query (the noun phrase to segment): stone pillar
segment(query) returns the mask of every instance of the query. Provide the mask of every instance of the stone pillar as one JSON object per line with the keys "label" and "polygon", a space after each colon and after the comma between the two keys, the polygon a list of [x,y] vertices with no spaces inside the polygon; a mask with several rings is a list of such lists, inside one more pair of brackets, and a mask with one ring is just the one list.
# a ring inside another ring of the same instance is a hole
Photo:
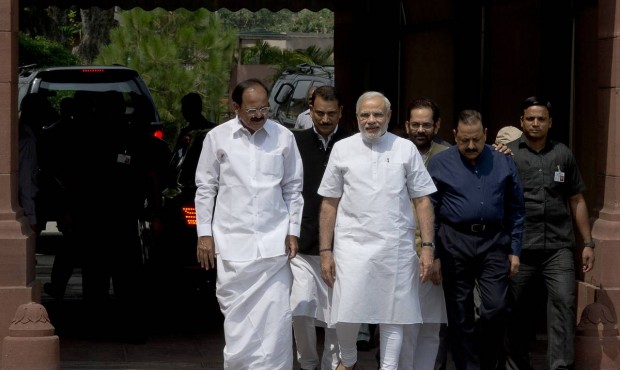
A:
{"label": "stone pillar", "polygon": [[576,369],[620,369],[620,351],[617,323],[620,312],[620,274],[617,269],[620,264],[620,144],[620,77],[620,11],[620,0],[599,0],[598,5],[598,114],[600,121],[596,126],[602,128],[597,134],[601,144],[592,146],[601,149],[604,159],[600,170],[602,177],[596,180],[603,183],[602,207],[593,225],[592,235],[597,244],[595,251],[596,260],[594,269],[585,275],[584,282],[579,282],[577,294],[579,323],[576,340]]}
{"label": "stone pillar", "polygon": [[584,308],[576,333],[576,356],[575,369],[586,370],[614,370],[620,368],[620,359],[618,353],[620,338],[614,315],[606,305],[595,302]]}
{"label": "stone pillar", "polygon": [[4,338],[8,333],[8,329],[14,314],[21,304],[39,300],[40,288],[35,281],[35,263],[34,238],[24,220],[20,220],[22,212],[17,203],[18,139],[17,116],[17,77],[19,9],[18,0],[0,0],[0,190],[0,249],[0,338]]}
{"label": "stone pillar", "polygon": [[59,340],[58,336],[54,335],[54,328],[50,322],[48,315],[44,307],[38,303],[30,302],[19,307],[9,329],[9,336],[5,337],[3,341],[2,352],[2,370],[55,370],[60,369],[60,359]]}

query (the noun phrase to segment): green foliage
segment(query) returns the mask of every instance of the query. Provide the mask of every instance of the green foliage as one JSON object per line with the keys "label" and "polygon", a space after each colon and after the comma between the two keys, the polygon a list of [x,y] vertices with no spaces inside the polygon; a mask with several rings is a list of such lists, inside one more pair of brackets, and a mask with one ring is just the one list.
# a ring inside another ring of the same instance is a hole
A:
{"label": "green foliage", "polygon": [[64,66],[78,64],[78,59],[60,44],[56,42],[48,40],[41,36],[36,36],[32,38],[20,32],[19,37],[19,63],[21,66],[35,64],[37,68],[60,66]]}
{"label": "green foliage", "polygon": [[135,69],[139,72],[151,91],[162,119],[166,121],[167,133],[175,133],[166,137],[173,140],[180,125],[184,123],[180,110],[180,99],[189,92],[197,92],[202,96],[205,115],[213,121],[217,122],[220,115],[227,111],[227,106],[219,101],[227,94],[230,73],[233,63],[233,54],[237,44],[237,31],[224,26],[218,17],[203,8],[192,12],[182,9],[167,11],[160,8],[148,12],[138,8],[120,12],[120,27],[113,29],[110,44],[102,49],[95,63],[109,64],[118,63]]}
{"label": "green foliage", "polygon": [[333,33],[334,29],[334,17],[332,11],[325,9],[318,12],[313,12],[306,9],[296,13],[286,9],[276,12],[272,12],[266,9],[262,9],[256,12],[251,12],[245,8],[235,12],[225,9],[221,9],[216,12],[221,18],[225,25],[241,30],[247,30],[260,28],[275,32],[296,32],[319,33]]}

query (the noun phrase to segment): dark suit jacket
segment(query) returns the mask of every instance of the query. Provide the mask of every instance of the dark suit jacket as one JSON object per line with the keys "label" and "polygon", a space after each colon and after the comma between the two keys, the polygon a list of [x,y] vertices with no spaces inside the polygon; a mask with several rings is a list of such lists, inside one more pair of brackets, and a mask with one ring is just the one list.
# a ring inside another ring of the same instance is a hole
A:
{"label": "dark suit jacket", "polygon": [[313,128],[294,132],[298,148],[300,152],[303,164],[304,178],[302,195],[304,199],[304,205],[302,219],[301,232],[298,244],[298,252],[304,254],[315,255],[319,255],[319,215],[322,198],[317,192],[320,184],[334,143],[351,135],[345,128],[339,125],[337,132],[334,134],[328,144],[327,150],[325,150],[321,141]]}

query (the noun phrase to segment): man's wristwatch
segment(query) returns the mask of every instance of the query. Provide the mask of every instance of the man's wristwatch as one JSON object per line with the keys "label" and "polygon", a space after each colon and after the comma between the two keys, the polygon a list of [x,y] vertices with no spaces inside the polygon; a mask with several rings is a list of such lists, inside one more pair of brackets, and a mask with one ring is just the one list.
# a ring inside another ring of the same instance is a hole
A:
{"label": "man's wristwatch", "polygon": [[432,242],[422,242],[421,245],[423,247],[427,246],[433,248],[433,249],[435,248],[435,244]]}
{"label": "man's wristwatch", "polygon": [[595,247],[595,243],[592,239],[590,242],[586,242],[585,241],[584,246],[587,247],[594,249]]}

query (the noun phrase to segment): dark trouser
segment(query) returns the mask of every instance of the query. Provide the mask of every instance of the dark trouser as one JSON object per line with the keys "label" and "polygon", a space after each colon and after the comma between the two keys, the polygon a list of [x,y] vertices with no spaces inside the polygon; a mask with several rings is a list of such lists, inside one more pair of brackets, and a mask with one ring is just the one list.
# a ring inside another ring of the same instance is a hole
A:
{"label": "dark trouser", "polygon": [[62,243],[56,251],[54,259],[50,279],[51,277],[52,290],[53,296],[58,299],[62,299],[64,297],[68,283],[73,273],[74,268],[81,267],[82,259],[81,255],[82,251],[77,244],[71,231],[63,231]]}
{"label": "dark trouser", "polygon": [[[508,354],[507,369],[524,370],[532,369],[529,352],[532,338],[534,321],[528,313],[534,307],[544,304],[547,308],[547,333],[548,343],[547,358],[549,370],[572,369],[574,365],[574,343],[576,314],[575,309],[575,275],[573,251],[567,247],[557,250],[544,250],[522,251],[520,271],[511,281],[511,290],[515,303],[507,335],[507,348]],[[543,282],[547,291],[547,302],[533,302],[531,297],[535,290],[535,285]]]}
{"label": "dark trouser", "polygon": [[[470,234],[460,232],[447,225],[442,225],[438,233],[438,242],[441,247],[440,254],[443,278],[443,283],[448,319],[448,337],[456,370],[494,370],[497,366],[502,347],[507,309],[507,298],[509,281],[508,276],[510,266],[508,258],[510,239],[503,231],[488,233]],[[479,321],[475,321],[474,289],[478,280],[481,301]]]}
{"label": "dark trouser", "polygon": [[[86,232],[80,228],[76,228],[75,234],[76,240],[84,250],[84,258],[82,272],[82,277],[84,301],[91,315],[100,319],[101,331],[111,331],[114,336],[119,335],[124,339],[131,341],[136,340],[141,340],[145,332],[145,310],[148,305],[145,302],[145,273],[140,246],[137,224],[137,219],[123,222],[116,222],[107,234],[93,236],[92,228]],[[113,286],[114,299],[109,295],[111,278]]]}

